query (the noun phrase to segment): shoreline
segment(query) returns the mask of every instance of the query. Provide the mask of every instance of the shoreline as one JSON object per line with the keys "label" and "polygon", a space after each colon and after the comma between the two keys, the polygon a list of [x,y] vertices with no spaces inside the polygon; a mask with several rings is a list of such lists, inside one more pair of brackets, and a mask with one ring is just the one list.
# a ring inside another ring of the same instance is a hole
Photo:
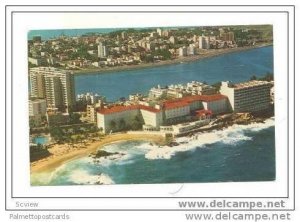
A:
{"label": "shoreline", "polygon": [[81,148],[70,148],[65,144],[58,145],[57,143],[54,147],[48,149],[52,155],[34,162],[30,163],[30,174],[46,172],[52,171],[63,164],[68,162],[82,157],[87,156],[92,152],[96,151],[98,149],[102,148],[107,145],[124,141],[147,141],[154,142],[158,144],[162,144],[165,142],[165,138],[161,135],[141,134],[135,134],[120,133],[116,134],[108,135],[102,139],[98,141],[91,142],[87,145]]}
{"label": "shoreline", "polygon": [[[80,158],[89,156],[89,155],[97,150],[102,148],[107,145],[123,142],[134,141],[140,141],[151,142],[155,143],[159,145],[165,145],[166,141],[165,137],[161,135],[148,134],[142,133],[135,134],[121,133],[115,133],[117,134],[107,135],[102,139],[98,141],[94,141],[89,143],[88,145],[78,149],[71,148],[71,149],[67,147],[67,144],[56,144],[53,148],[49,148],[49,150],[52,154],[51,156],[44,158],[34,162],[30,163],[30,174],[47,173],[55,171],[60,166],[69,162]],[[217,128],[205,129],[202,133],[212,132],[213,130],[220,131],[229,127],[236,124],[239,125],[250,125],[256,123],[265,123],[265,119],[266,120],[273,117],[267,117],[250,121],[246,124],[234,123],[230,121],[233,124],[228,124],[228,120],[221,120],[222,124],[217,126]],[[191,132],[184,136],[190,137],[191,133],[199,133],[197,132]]]}
{"label": "shoreline", "polygon": [[173,65],[183,63],[187,63],[208,58],[210,58],[227,54],[255,49],[260,48],[272,46],[274,45],[271,43],[265,43],[267,44],[263,44],[254,46],[250,46],[234,48],[221,49],[209,51],[203,51],[206,53],[199,54],[197,55],[178,58],[171,60],[162,61],[155,63],[143,63],[138,65],[124,66],[109,67],[103,68],[88,69],[80,70],[73,70],[75,76],[85,75],[87,74],[91,75],[100,74],[108,74],[112,72],[117,72],[134,70],[151,68],[156,67],[162,66]]}

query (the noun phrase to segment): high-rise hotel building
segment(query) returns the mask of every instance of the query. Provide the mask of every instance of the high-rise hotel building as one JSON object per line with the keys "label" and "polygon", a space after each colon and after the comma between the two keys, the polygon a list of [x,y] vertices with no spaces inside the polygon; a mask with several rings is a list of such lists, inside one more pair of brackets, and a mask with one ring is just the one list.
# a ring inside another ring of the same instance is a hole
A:
{"label": "high-rise hotel building", "polygon": [[222,82],[220,89],[220,93],[227,96],[229,101],[231,110],[235,112],[255,112],[265,110],[269,108],[271,100],[270,94],[270,90],[272,86],[269,82],[265,81],[252,80],[252,81],[245,82],[236,84],[233,84],[229,82]]}
{"label": "high-rise hotel building", "polygon": [[74,107],[75,103],[75,99],[74,78],[73,74],[69,71],[64,70],[51,67],[39,67],[35,68],[30,68],[30,83],[31,89],[30,89],[32,97],[42,98],[46,98],[47,107],[52,108],[57,108],[62,111],[66,111],[68,112]]}

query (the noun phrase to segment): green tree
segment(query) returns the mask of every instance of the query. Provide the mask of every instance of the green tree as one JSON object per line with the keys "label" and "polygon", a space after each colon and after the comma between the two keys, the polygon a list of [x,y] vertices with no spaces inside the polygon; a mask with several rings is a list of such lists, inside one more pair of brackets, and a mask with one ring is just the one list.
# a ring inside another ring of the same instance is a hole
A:
{"label": "green tree", "polygon": [[217,91],[219,91],[221,86],[221,82],[217,82],[211,85],[216,88]]}
{"label": "green tree", "polygon": [[121,119],[120,120],[118,124],[118,129],[121,130],[121,131],[126,129],[126,123],[124,119],[123,118]]}
{"label": "green tree", "polygon": [[136,116],[135,116],[131,123],[131,129],[134,130],[138,130],[142,129],[142,127],[144,123],[144,122],[138,115]]}
{"label": "green tree", "polygon": [[65,134],[63,130],[59,127],[51,127],[49,130],[51,137],[55,139],[53,140],[59,141],[57,142],[62,142],[64,138]]}
{"label": "green tree", "polygon": [[81,123],[80,118],[81,117],[80,114],[76,113],[71,113],[69,117],[69,122],[70,124],[74,124]]}
{"label": "green tree", "polygon": [[109,124],[112,131],[115,131],[116,129],[117,124],[116,123],[114,120],[111,120]]}

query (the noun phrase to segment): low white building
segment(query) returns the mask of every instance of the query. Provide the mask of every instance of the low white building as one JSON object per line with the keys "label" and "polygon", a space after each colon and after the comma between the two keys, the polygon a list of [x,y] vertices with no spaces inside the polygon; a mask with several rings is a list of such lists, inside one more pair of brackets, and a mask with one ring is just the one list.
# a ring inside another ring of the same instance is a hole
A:
{"label": "low white building", "polygon": [[159,85],[156,87],[154,87],[150,89],[149,93],[149,97],[154,98],[159,98],[163,96],[167,95],[168,88],[167,90],[167,88],[163,88]]}
{"label": "low white building", "polygon": [[97,113],[97,124],[98,128],[102,128],[105,133],[113,132],[120,130],[119,125],[129,125],[137,118],[141,119],[146,126],[150,126],[156,129],[159,129],[159,127],[162,123],[163,120],[162,111],[154,108],[140,105],[133,105],[125,106],[121,105],[119,106],[113,106],[109,108],[99,109]]}

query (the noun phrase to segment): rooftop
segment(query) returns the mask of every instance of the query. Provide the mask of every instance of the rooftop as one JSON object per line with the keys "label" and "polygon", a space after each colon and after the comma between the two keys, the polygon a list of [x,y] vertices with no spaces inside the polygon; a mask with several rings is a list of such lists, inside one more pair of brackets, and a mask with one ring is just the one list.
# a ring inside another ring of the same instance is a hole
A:
{"label": "rooftop", "polygon": [[234,84],[233,87],[236,89],[250,88],[251,87],[265,85],[269,85],[270,83],[266,81],[250,80],[252,81],[249,81],[241,83]]}
{"label": "rooftop", "polygon": [[227,98],[226,96],[219,94],[215,94],[213,95],[199,95],[187,96],[182,98],[171,100],[165,101],[163,104],[166,109],[170,109],[180,107],[190,105],[188,104],[197,101],[209,102],[221,100]]}
{"label": "rooftop", "polygon": [[102,109],[98,109],[97,112],[103,114],[108,114],[122,112],[130,110],[134,110],[141,109],[156,113],[161,111],[155,108],[142,105],[131,105],[127,106],[121,105],[116,105],[111,107]]}

